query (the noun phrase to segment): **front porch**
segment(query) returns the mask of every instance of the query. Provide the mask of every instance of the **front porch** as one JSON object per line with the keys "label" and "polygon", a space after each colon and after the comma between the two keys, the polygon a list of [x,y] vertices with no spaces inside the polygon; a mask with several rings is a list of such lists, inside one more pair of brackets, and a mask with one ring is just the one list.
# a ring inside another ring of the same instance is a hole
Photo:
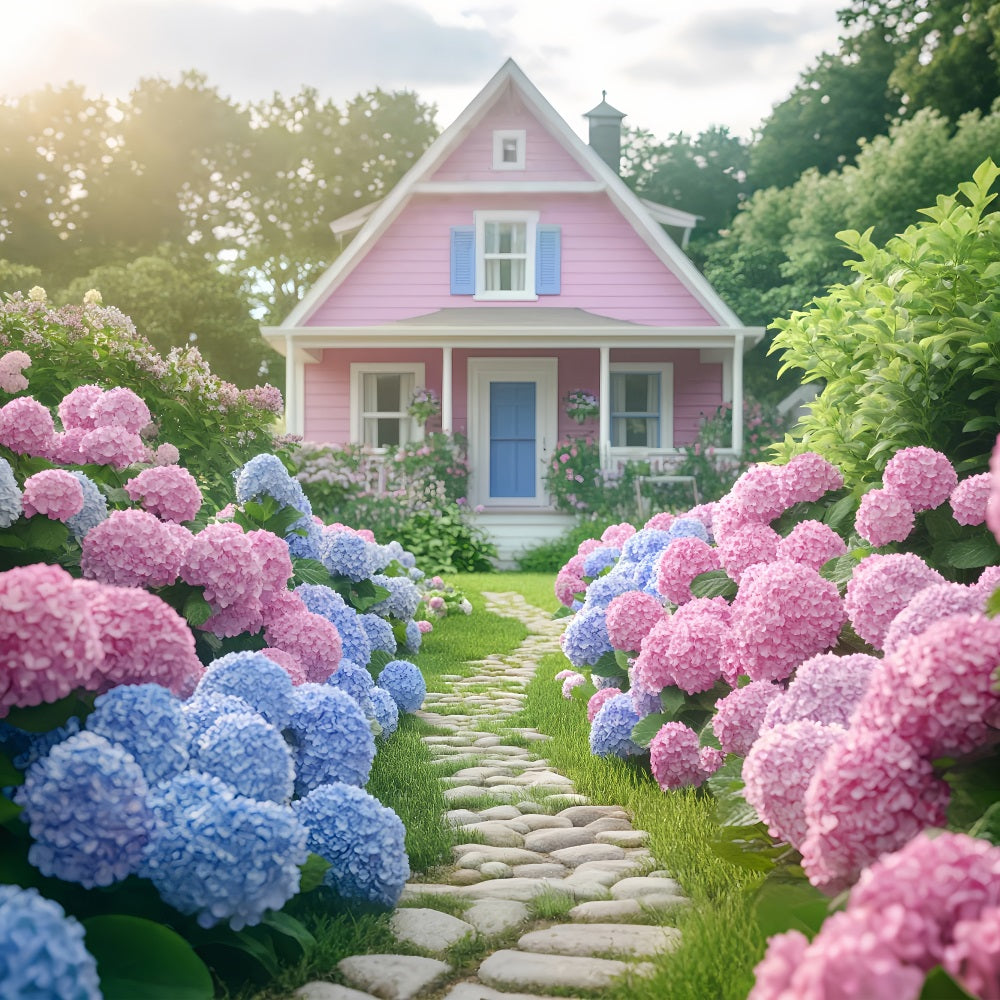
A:
{"label": "front porch", "polygon": [[471,518],[474,524],[483,530],[497,548],[496,568],[500,570],[516,569],[516,559],[525,552],[543,543],[556,540],[576,524],[577,519],[573,515],[549,508],[529,510],[521,509],[494,509],[473,514]]}

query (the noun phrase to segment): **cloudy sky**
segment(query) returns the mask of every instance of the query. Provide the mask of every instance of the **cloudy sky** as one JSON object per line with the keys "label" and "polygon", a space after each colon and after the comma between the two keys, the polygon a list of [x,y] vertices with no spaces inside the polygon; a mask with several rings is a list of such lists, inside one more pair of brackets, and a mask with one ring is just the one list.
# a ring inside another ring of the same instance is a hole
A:
{"label": "cloudy sky", "polygon": [[510,55],[572,127],[584,134],[583,115],[607,89],[609,102],[628,115],[626,124],[647,128],[660,138],[678,130],[695,134],[716,123],[747,137],[821,51],[835,48],[839,29],[835,14],[848,0],[397,0],[15,0],[4,9],[0,69],[0,95],[15,96],[44,85],[73,81],[106,96],[123,96],[144,75],[175,79],[183,69],[200,69],[219,90],[241,100],[264,98],[275,92],[289,94],[308,84],[339,103],[370,88],[409,89],[438,106],[438,125],[446,127]]}

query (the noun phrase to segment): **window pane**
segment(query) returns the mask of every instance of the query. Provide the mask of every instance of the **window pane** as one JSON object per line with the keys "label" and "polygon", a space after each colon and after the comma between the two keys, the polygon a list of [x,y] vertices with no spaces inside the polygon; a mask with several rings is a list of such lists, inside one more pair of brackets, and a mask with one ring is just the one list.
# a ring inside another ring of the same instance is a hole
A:
{"label": "window pane", "polygon": [[503,162],[516,163],[518,158],[518,144],[516,139],[512,138],[507,138],[502,140],[502,158]]}
{"label": "window pane", "polygon": [[635,373],[619,372],[611,374],[612,445],[619,447],[659,447],[660,389],[660,373]]}
{"label": "window pane", "polygon": [[378,412],[400,412],[403,408],[401,398],[401,376],[397,374],[380,374],[376,376],[377,382],[377,404],[375,408]]}
{"label": "window pane", "polygon": [[485,291],[523,291],[525,287],[526,266],[524,260],[499,258],[485,260]]}
{"label": "window pane", "polygon": [[485,227],[485,252],[489,254],[500,253],[504,254],[517,253],[521,254],[526,253],[526,224],[517,222],[486,222]]}

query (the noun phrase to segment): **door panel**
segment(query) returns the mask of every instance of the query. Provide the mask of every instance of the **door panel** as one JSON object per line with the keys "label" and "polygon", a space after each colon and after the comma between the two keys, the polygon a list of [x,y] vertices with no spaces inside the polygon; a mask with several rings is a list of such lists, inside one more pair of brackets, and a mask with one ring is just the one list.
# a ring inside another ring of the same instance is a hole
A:
{"label": "door panel", "polygon": [[536,382],[490,381],[489,496],[493,498],[517,497],[530,498],[536,495],[537,472],[536,467]]}

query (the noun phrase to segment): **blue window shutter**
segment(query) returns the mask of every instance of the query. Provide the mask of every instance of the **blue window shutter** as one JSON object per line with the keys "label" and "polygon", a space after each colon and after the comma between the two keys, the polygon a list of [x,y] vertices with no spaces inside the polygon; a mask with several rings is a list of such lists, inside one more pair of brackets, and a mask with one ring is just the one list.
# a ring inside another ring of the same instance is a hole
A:
{"label": "blue window shutter", "polygon": [[456,226],[451,228],[450,257],[450,290],[452,295],[473,295],[475,291],[475,228],[471,226]]}
{"label": "blue window shutter", "polygon": [[536,230],[536,273],[535,290],[537,295],[553,295],[560,294],[561,288],[561,226],[538,226]]}

